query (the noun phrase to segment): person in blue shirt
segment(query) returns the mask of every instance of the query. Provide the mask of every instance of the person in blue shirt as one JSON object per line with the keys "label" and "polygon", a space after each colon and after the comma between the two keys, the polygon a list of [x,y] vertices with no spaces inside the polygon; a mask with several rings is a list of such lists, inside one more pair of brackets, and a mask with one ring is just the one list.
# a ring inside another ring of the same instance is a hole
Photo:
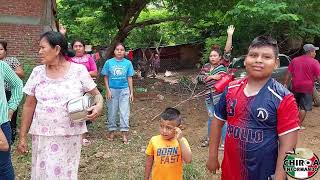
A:
{"label": "person in blue shirt", "polygon": [[115,47],[114,54],[114,58],[108,59],[105,63],[101,72],[104,76],[105,85],[106,89],[106,93],[108,113],[108,119],[107,124],[108,130],[110,134],[108,138],[110,140],[114,140],[114,133],[117,129],[116,119],[118,111],[120,112],[120,130],[122,133],[123,139],[123,143],[128,144],[129,119],[130,109],[130,104],[133,100],[133,82],[132,77],[134,74],[134,70],[131,61],[124,58],[125,54],[125,46],[121,43],[117,43]]}

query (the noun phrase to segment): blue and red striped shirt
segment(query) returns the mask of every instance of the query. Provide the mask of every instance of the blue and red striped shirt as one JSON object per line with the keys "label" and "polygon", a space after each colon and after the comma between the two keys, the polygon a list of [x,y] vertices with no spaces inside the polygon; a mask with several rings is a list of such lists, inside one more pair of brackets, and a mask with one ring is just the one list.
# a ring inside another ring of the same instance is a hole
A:
{"label": "blue and red striped shirt", "polygon": [[241,79],[230,83],[228,88],[226,88],[215,108],[215,117],[220,120],[228,122],[227,135],[226,134],[224,157],[222,165],[222,179],[227,180],[250,180],[267,179],[275,174],[276,165],[278,154],[278,137],[299,129],[299,124],[298,109],[293,95],[278,82],[271,78],[258,93],[257,95],[248,97],[244,94],[244,89],[247,83],[247,79]]}

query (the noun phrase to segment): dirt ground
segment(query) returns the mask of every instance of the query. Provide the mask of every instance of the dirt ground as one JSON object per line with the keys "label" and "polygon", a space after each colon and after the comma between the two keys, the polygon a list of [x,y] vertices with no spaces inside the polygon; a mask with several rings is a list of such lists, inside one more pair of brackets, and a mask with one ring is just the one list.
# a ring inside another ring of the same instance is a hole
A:
{"label": "dirt ground", "polygon": [[[91,146],[83,147],[79,171],[79,180],[102,180],[143,179],[145,156],[144,152],[149,139],[154,135],[158,135],[158,123],[159,117],[157,117],[166,107],[173,106],[190,97],[191,93],[187,90],[174,83],[183,76],[193,79],[196,75],[196,70],[188,70],[181,72],[175,72],[173,77],[163,77],[163,73],[159,75],[159,79],[155,79],[135,80],[135,87],[142,87],[147,88],[147,92],[141,93],[135,93],[135,100],[132,106],[130,121],[131,126],[130,133],[130,141],[129,145],[124,145],[121,141],[120,137],[112,142],[105,139],[105,116],[101,117],[89,127]],[[205,164],[208,154],[208,149],[200,146],[200,141],[206,133],[207,127],[207,113],[204,104],[204,98],[195,98],[177,107],[182,113],[184,121],[183,124],[183,132],[190,144],[193,155],[193,163],[184,167],[184,179],[190,179],[194,180],[203,179],[220,179],[219,171],[217,175],[209,175],[205,168]],[[320,157],[320,108],[314,107],[313,111],[307,115],[305,122],[306,130],[300,131],[298,147],[309,148]],[[15,167],[16,177],[17,180],[24,179],[30,179],[31,160],[30,153],[26,156],[18,155],[15,151],[13,154],[13,163]],[[320,172],[314,177],[310,179],[320,179]],[[220,152],[220,159],[222,159],[222,152]]]}

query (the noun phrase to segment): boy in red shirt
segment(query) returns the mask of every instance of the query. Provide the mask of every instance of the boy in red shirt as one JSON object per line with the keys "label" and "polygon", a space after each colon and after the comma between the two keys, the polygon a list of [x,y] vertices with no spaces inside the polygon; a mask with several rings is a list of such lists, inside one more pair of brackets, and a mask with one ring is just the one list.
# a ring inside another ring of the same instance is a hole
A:
{"label": "boy in red shirt", "polygon": [[292,150],[296,146],[299,126],[298,109],[293,94],[271,77],[272,71],[277,68],[279,63],[278,56],[278,47],[276,41],[269,37],[260,36],[254,39],[251,44],[244,62],[246,67],[247,77],[230,83],[223,93],[218,104],[215,107],[214,118],[211,127],[209,150],[209,157],[207,163],[208,171],[214,172],[221,167],[218,160],[218,148],[220,141],[221,129],[226,121],[228,123],[223,162],[222,163],[222,180],[254,180],[271,179],[284,180],[286,177],[283,167],[283,162],[287,152]]}

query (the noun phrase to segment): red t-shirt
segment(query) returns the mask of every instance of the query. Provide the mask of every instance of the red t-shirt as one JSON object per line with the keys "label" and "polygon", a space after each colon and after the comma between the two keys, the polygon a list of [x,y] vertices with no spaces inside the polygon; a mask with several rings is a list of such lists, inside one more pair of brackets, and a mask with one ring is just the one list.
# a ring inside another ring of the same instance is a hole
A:
{"label": "red t-shirt", "polygon": [[314,59],[307,55],[303,55],[293,59],[289,65],[288,70],[292,75],[292,90],[295,92],[305,93],[309,93],[312,94],[313,92],[314,82],[317,76],[320,76],[320,66],[318,62]]}

